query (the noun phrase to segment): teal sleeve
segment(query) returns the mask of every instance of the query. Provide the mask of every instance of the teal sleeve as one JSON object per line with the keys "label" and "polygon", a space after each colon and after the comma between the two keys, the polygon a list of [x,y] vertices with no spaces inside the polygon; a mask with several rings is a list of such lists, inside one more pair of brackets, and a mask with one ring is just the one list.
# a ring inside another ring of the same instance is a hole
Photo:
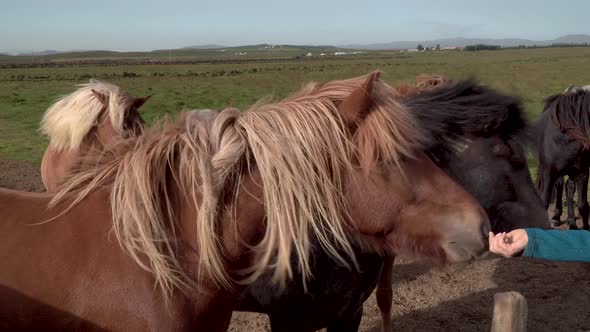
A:
{"label": "teal sleeve", "polygon": [[524,251],[523,256],[560,261],[567,261],[590,262],[590,232],[582,230],[546,230],[531,228],[525,228],[528,236],[528,241]]}

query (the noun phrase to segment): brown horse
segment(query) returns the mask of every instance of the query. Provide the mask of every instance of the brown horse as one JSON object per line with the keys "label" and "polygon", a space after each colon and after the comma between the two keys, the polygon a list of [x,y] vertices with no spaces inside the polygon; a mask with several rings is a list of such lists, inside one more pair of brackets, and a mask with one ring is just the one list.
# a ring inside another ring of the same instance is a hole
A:
{"label": "brown horse", "polygon": [[296,270],[306,280],[310,275],[310,236],[317,238],[321,247],[339,262],[356,266],[351,242],[370,252],[407,254],[430,258],[441,264],[468,259],[484,249],[489,223],[480,205],[420,152],[427,140],[405,107],[396,102],[376,73],[366,77],[309,85],[293,97],[277,103],[256,105],[244,113],[231,108],[220,112],[186,113],[175,122],[158,127],[143,135],[125,141],[96,156],[92,163],[99,167],[84,167],[63,185],[57,196],[0,190],[0,257],[4,265],[0,272],[0,329],[28,329],[37,328],[131,330],[178,330],[223,331],[245,285],[270,269],[277,284],[284,284]]}
{"label": "brown horse", "polygon": [[131,137],[141,133],[144,121],[139,114],[138,110],[150,97],[134,98],[118,86],[92,79],[89,83],[80,85],[79,89],[55,102],[44,114],[41,126],[41,132],[49,137],[50,142],[42,160],[41,169],[42,180],[47,192],[56,192],[58,187],[63,181],[70,170],[87,154],[93,150],[101,150],[118,139]]}

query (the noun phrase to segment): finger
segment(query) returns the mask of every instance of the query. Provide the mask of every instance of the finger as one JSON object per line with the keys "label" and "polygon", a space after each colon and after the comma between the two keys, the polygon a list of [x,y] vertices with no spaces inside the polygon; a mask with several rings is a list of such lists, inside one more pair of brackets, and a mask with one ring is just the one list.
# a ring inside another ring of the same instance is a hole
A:
{"label": "finger", "polygon": [[507,238],[506,233],[501,233],[496,239],[496,244],[495,244],[498,249],[499,252],[505,257],[511,257],[513,252],[513,251],[510,246],[506,241]]}
{"label": "finger", "polygon": [[495,249],[498,253],[503,255],[506,251],[504,247],[503,238],[501,234],[499,234],[494,238],[494,242],[493,245]]}

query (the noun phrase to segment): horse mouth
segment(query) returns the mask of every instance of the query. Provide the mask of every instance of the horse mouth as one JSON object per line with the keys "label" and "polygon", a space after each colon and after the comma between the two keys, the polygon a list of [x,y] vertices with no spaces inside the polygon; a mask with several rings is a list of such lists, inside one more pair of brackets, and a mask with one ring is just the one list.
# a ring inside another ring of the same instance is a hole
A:
{"label": "horse mouth", "polygon": [[472,240],[459,242],[460,241],[449,241],[445,248],[444,248],[449,262],[454,263],[469,261],[473,260],[478,259],[488,251],[487,242],[480,239],[480,241],[476,241]]}

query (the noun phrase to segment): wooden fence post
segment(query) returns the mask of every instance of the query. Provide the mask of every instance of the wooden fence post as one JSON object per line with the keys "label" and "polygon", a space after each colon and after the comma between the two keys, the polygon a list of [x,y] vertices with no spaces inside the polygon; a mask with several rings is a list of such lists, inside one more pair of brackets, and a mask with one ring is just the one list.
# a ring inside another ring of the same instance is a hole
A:
{"label": "wooden fence post", "polygon": [[518,292],[505,292],[503,293],[496,293],[494,296],[494,303],[493,318],[491,330],[493,332],[526,332],[526,324],[528,312],[526,298]]}

